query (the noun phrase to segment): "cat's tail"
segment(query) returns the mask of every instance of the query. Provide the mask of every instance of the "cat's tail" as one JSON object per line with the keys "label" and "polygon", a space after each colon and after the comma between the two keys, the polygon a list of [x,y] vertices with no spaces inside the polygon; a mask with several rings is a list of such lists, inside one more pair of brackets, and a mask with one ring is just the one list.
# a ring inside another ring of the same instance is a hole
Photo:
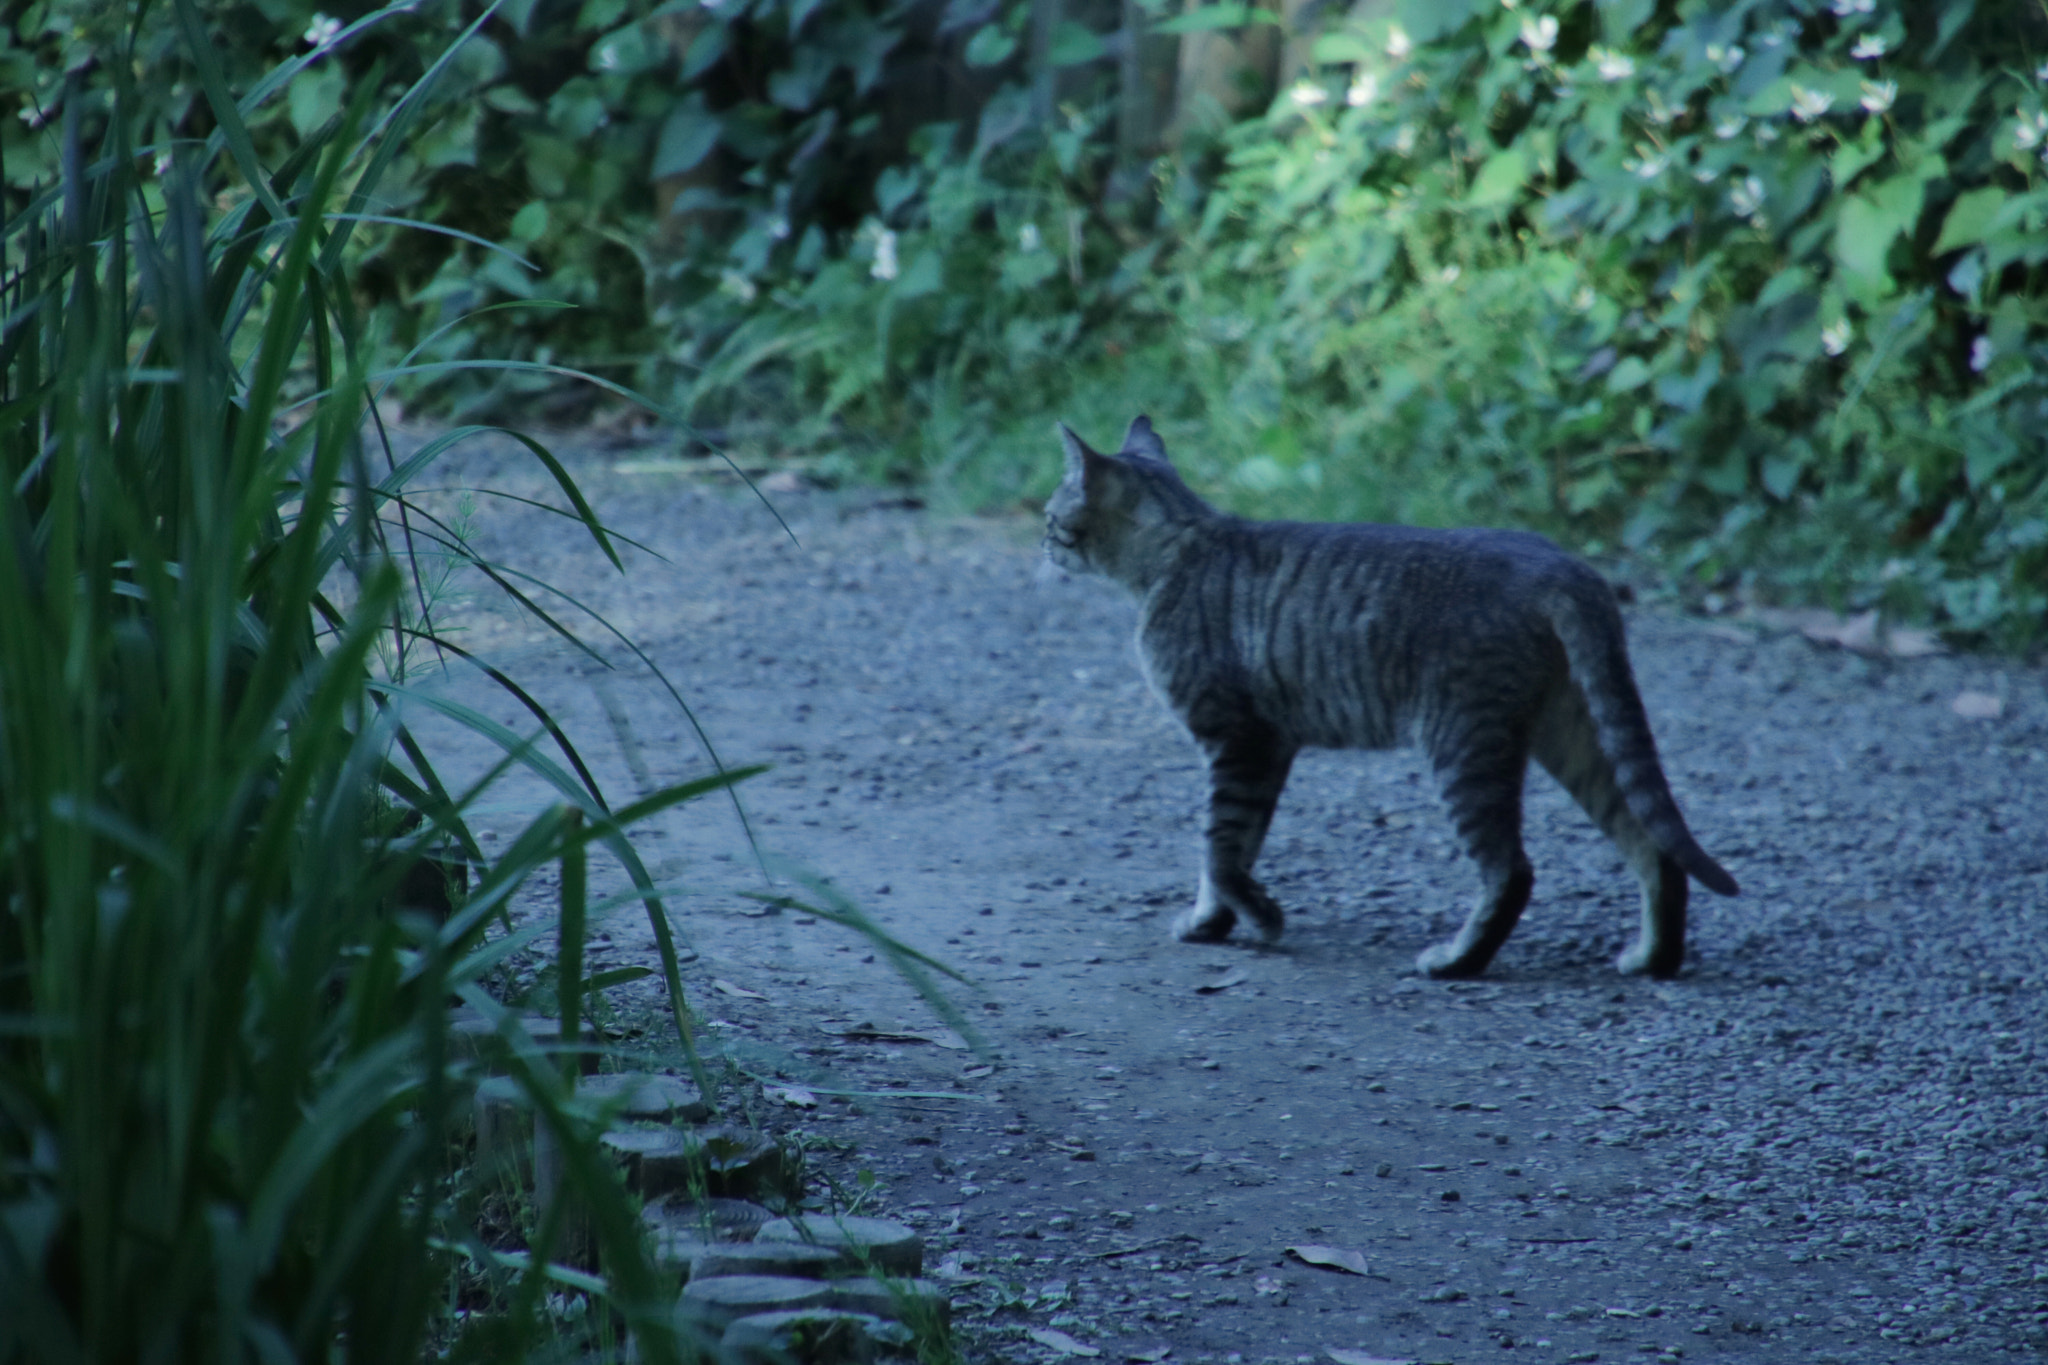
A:
{"label": "cat's tail", "polygon": [[1624,626],[1610,586],[1591,569],[1576,565],[1580,570],[1544,596],[1544,610],[1565,650],[1571,673],[1588,701],[1601,749],[1614,768],[1617,785],[1628,808],[1664,852],[1704,886],[1725,897],[1739,894],[1738,883],[1695,841],[1669,788],[1626,650]]}

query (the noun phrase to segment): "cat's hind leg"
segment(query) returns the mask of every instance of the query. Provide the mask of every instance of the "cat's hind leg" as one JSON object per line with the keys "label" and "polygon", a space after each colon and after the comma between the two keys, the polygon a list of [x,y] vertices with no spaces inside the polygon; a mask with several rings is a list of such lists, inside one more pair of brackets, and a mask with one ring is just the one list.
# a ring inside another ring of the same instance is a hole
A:
{"label": "cat's hind leg", "polygon": [[1454,939],[1431,946],[1419,955],[1416,965],[1427,975],[1438,978],[1472,977],[1481,974],[1510,935],[1529,902],[1535,877],[1521,844],[1522,791],[1526,765],[1525,750],[1505,735],[1494,735],[1489,741],[1464,744],[1437,760],[1438,783],[1461,838],[1481,877],[1481,891],[1467,920]]}
{"label": "cat's hind leg", "polygon": [[1186,942],[1216,942],[1228,937],[1240,913],[1250,917],[1268,942],[1280,938],[1284,925],[1283,911],[1252,874],[1297,750],[1266,728],[1239,730],[1219,739],[1198,738],[1209,759],[1211,794],[1204,865],[1194,905],[1174,922],[1174,937]]}
{"label": "cat's hind leg", "polygon": [[1624,973],[1666,978],[1678,975],[1684,957],[1689,889],[1688,876],[1674,859],[1663,851],[1627,806],[1612,763],[1599,747],[1591,716],[1575,691],[1547,712],[1534,737],[1534,755],[1619,850],[1641,886],[1641,912],[1637,939],[1617,957],[1616,968]]}

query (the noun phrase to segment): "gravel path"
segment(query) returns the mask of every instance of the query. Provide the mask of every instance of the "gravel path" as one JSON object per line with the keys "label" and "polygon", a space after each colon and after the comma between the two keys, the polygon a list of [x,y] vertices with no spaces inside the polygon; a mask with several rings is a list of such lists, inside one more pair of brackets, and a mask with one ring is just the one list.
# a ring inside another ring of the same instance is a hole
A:
{"label": "gravel path", "polygon": [[[805,1110],[751,1089],[759,1120],[803,1135],[817,1167],[928,1233],[973,1361],[1045,1361],[1075,1347],[1110,1361],[1492,1360],[1855,1361],[2032,1359],[2048,1353],[2048,696],[2041,669],[1970,659],[1872,661],[1742,626],[1631,609],[1633,652],[1673,785],[1701,842],[1743,882],[1736,901],[1695,893],[1691,960],[1676,982],[1620,978],[1609,966],[1635,916],[1635,887],[1611,849],[1545,777],[1531,777],[1527,841],[1538,879],[1531,911],[1484,981],[1444,986],[1414,976],[1413,955],[1461,918],[1471,877],[1413,755],[1310,754],[1296,769],[1261,867],[1291,920],[1280,948],[1178,946],[1165,926],[1192,891],[1201,776],[1194,751],[1140,685],[1128,641],[1133,609],[1099,582],[1036,583],[1033,520],[945,521],[866,492],[777,494],[795,542],[752,500],[641,451],[571,461],[607,521],[666,556],[613,574],[575,526],[490,499],[476,506],[481,543],[602,611],[668,669],[729,762],[772,761],[743,797],[762,847],[829,876],[895,932],[973,977],[956,994],[996,1055],[965,1052],[862,940],[803,915],[760,913],[761,878],[728,803],[700,802],[645,830],[642,855],[691,888],[672,903],[696,1006],[739,1064],[773,1084],[856,1091]],[[566,714],[608,783],[633,788],[612,711],[655,781],[702,774],[708,762],[672,703],[634,667],[608,674],[477,595],[457,606],[468,640]],[[477,446],[448,480],[544,495],[531,468]],[[594,967],[646,960],[645,924],[632,907],[609,922]],[[480,819],[509,833],[540,794],[512,782]],[[508,722],[518,711],[460,674],[445,685]],[[1966,719],[1951,704],[1966,691],[1998,698],[2001,716]],[[1350,1270],[1310,1266],[1291,1247],[1353,1252]]]}

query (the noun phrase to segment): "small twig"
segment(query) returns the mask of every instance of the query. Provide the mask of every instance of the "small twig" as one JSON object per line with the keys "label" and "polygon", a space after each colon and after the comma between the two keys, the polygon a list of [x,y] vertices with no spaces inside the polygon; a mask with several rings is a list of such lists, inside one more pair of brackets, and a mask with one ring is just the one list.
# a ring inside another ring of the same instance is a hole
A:
{"label": "small twig", "polygon": [[1155,1239],[1128,1247],[1090,1254],[1091,1259],[1111,1259],[1185,1240],[1199,1242],[1199,1238],[1189,1234],[1176,1234]]}

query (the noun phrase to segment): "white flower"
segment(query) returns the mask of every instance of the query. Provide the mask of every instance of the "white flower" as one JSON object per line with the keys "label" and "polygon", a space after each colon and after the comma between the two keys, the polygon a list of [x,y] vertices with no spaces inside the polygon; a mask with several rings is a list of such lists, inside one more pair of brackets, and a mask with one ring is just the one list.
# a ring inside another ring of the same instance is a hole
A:
{"label": "white flower", "polygon": [[786,240],[791,236],[792,228],[789,219],[784,215],[778,215],[770,220],[768,227],[769,234],[773,240]]}
{"label": "white flower", "polygon": [[897,235],[893,230],[883,229],[877,236],[873,261],[871,265],[870,274],[875,279],[887,281],[897,278],[899,271],[897,248]]}
{"label": "white flower", "polygon": [[324,48],[334,41],[343,27],[341,20],[322,13],[315,13],[303,37],[303,41],[316,50]]}
{"label": "white flower", "polygon": [[1520,39],[1533,53],[1547,53],[1553,48],[1559,31],[1558,19],[1548,14],[1538,17],[1523,18],[1520,28]]}
{"label": "white flower", "polygon": [[1764,202],[1764,186],[1758,177],[1751,175],[1732,185],[1729,197],[1731,206],[1739,218],[1753,218]]}
{"label": "white flower", "polygon": [[1738,45],[1724,46],[1717,44],[1709,44],[1705,50],[1706,59],[1713,63],[1725,74],[1731,74],[1740,67],[1746,56],[1745,50]]}
{"label": "white flower", "polygon": [[2048,140],[2048,112],[2037,112],[2031,115],[2021,110],[2015,110],[2018,123],[2013,135],[2016,148],[2022,151],[2030,150]]}
{"label": "white flower", "polygon": [[1862,81],[1861,86],[1862,94],[1859,102],[1862,108],[1871,113],[1881,115],[1891,108],[1896,98],[1897,84],[1888,80],[1879,82]]}
{"label": "white flower", "polygon": [[1455,282],[1461,274],[1461,268],[1456,264],[1447,264],[1437,273],[1436,278],[1438,283],[1447,285]]}
{"label": "white flower", "polygon": [[1355,78],[1347,90],[1345,99],[1348,106],[1356,108],[1366,106],[1378,97],[1379,89],[1379,81],[1375,74],[1361,71]]}
{"label": "white flower", "polygon": [[1764,146],[1775,142],[1779,136],[1778,130],[1766,123],[1758,126],[1753,136],[1758,146]]}
{"label": "white flower", "polygon": [[1572,305],[1577,312],[1588,312],[1594,307],[1597,301],[1597,295],[1590,285],[1581,285],[1572,298]]}
{"label": "white flower", "polygon": [[1847,319],[1843,318],[1822,328],[1821,334],[1822,346],[1827,355],[1836,358],[1845,352],[1853,335],[1853,327]]}
{"label": "white flower", "polygon": [[1027,222],[1018,230],[1018,249],[1028,254],[1042,249],[1042,238],[1039,227],[1034,222]]}
{"label": "white flower", "polygon": [[1667,105],[1657,90],[1651,89],[1646,92],[1648,106],[1648,115],[1652,122],[1660,126],[1667,126],[1676,120],[1683,111],[1682,108]]}
{"label": "white flower", "polygon": [[743,303],[751,303],[757,297],[758,289],[754,282],[738,269],[727,269],[721,273],[720,291],[733,297]]}
{"label": "white flower", "polygon": [[1670,159],[1666,153],[1651,153],[1639,161],[1632,159],[1624,161],[1624,167],[1646,181],[1656,179],[1668,167]]}
{"label": "white flower", "polygon": [[1413,125],[1404,124],[1397,132],[1392,145],[1397,154],[1405,156],[1413,153],[1417,140],[1417,133]]}
{"label": "white flower", "polygon": [[1875,0],[1831,0],[1830,8],[1836,16],[1846,18],[1859,13],[1868,14],[1874,12]]}
{"label": "white flower", "polygon": [[1289,98],[1297,107],[1308,108],[1323,104],[1329,97],[1328,91],[1316,83],[1305,79],[1297,82],[1289,91]]}
{"label": "white flower", "polygon": [[1717,121],[1714,126],[1715,135],[1722,140],[1729,140],[1740,134],[1747,125],[1747,117],[1738,114],[1728,116]]}
{"label": "white flower", "polygon": [[1397,60],[1407,57],[1412,50],[1412,41],[1401,26],[1397,24],[1390,27],[1384,48],[1388,55]]}
{"label": "white flower", "polygon": [[1635,73],[1635,64],[1630,56],[1595,45],[1587,54],[1594,60],[1599,73],[1603,80],[1613,82],[1628,78]]}
{"label": "white flower", "polygon": [[1811,123],[1826,114],[1834,103],[1833,96],[1824,92],[1811,90],[1795,84],[1792,88],[1792,112],[1801,123]]}
{"label": "white flower", "polygon": [[1887,44],[1881,36],[1876,34],[1865,34],[1859,38],[1852,48],[1850,54],[1854,60],[1872,60],[1882,57],[1887,49]]}
{"label": "white flower", "polygon": [[607,42],[598,48],[597,57],[597,66],[600,71],[613,71],[619,69],[622,63],[615,44]]}
{"label": "white flower", "polygon": [[1711,184],[1718,178],[1718,171],[1713,168],[1703,166],[1695,169],[1692,173],[1696,181],[1701,184]]}
{"label": "white flower", "polygon": [[166,175],[174,163],[170,152],[165,151],[157,153],[153,162],[155,175],[161,176]]}
{"label": "white flower", "polygon": [[1518,8],[1519,0],[1501,0],[1503,7],[1511,11]]}
{"label": "white flower", "polygon": [[1970,366],[1973,372],[1980,373],[1988,369],[1995,357],[1997,348],[1988,336],[1980,335],[1973,342],[1970,354]]}
{"label": "white flower", "polygon": [[47,111],[38,104],[31,103],[18,110],[17,118],[30,130],[40,129],[46,122],[49,116]]}

